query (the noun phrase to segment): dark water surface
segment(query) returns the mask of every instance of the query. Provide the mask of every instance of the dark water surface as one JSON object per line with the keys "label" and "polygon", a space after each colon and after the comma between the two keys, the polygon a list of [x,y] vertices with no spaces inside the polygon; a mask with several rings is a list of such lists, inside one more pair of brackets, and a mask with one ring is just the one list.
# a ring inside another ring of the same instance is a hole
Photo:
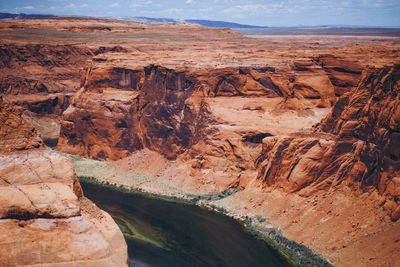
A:
{"label": "dark water surface", "polygon": [[124,193],[96,185],[82,182],[82,186],[86,196],[111,215],[118,224],[123,232],[128,245],[128,251],[131,263],[138,267],[151,266],[257,266],[289,266],[281,256],[270,250],[268,246],[245,231],[242,225],[229,217],[218,214],[196,206],[175,203],[146,197],[142,195]]}

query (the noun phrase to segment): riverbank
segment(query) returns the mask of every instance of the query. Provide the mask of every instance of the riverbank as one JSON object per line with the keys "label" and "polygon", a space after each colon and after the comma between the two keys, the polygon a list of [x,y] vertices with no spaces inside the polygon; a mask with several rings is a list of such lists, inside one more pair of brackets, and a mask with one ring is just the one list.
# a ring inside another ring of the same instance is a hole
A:
{"label": "riverbank", "polygon": [[232,218],[240,222],[246,231],[267,244],[270,249],[279,255],[292,266],[332,266],[332,265],[310,249],[303,245],[297,243],[284,237],[282,233],[279,229],[274,228],[268,223],[266,219],[261,216],[250,217],[248,216],[239,216],[231,213],[222,207],[212,204],[212,201],[222,199],[238,192],[234,190],[226,191],[216,194],[196,195],[192,194],[181,197],[164,195],[145,191],[139,188],[131,188],[124,185],[97,179],[95,177],[79,176],[81,182],[91,183],[122,192],[133,194],[139,194],[145,197],[159,199],[166,201],[170,201],[187,205],[195,205],[213,212],[219,213]]}

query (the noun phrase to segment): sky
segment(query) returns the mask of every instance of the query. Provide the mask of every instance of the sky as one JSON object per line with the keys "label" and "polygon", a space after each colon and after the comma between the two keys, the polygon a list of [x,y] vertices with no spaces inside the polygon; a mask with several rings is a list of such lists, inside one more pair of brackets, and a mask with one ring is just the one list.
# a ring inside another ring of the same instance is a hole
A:
{"label": "sky", "polygon": [[400,0],[263,0],[157,0],[35,0],[0,0],[0,12],[13,13],[69,15],[104,17],[115,16],[140,16],[162,18],[219,20],[263,26],[296,26],[337,25],[378,26],[400,26]]}

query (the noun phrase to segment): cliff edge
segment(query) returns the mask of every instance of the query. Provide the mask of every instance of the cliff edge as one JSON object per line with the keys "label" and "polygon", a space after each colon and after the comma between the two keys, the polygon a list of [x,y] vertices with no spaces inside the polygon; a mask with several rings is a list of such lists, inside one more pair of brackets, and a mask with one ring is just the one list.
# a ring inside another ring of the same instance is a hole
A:
{"label": "cliff edge", "polygon": [[123,236],[118,227],[109,215],[85,198],[72,165],[69,160],[45,146],[34,128],[25,124],[17,110],[11,106],[0,102],[1,141],[0,146],[0,252],[1,264],[7,266],[127,266],[127,247]]}

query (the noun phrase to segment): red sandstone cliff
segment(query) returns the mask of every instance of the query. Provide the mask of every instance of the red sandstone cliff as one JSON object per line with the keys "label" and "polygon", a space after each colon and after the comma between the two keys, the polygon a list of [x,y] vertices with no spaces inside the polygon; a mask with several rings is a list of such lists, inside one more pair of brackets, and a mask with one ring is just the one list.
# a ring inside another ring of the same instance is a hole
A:
{"label": "red sandstone cliff", "polygon": [[204,131],[213,121],[205,99],[216,97],[248,97],[285,98],[285,106],[294,109],[301,109],[317,107],[329,107],[335,100],[335,90],[325,72],[315,65],[295,62],[295,70],[300,72],[294,75],[287,75],[267,66],[256,68],[249,67],[214,69],[181,68],[173,69],[153,65],[133,69],[114,67],[110,68],[106,65],[93,63],[88,65],[82,77],[82,87],[74,97],[69,108],[64,112],[61,132],[59,150],[96,159],[119,159],[145,147],[159,152],[172,160],[187,150],[205,136]]}
{"label": "red sandstone cliff", "polygon": [[300,133],[285,137],[268,137],[263,140],[263,151],[258,159],[260,170],[259,177],[267,187],[278,188],[287,192],[296,192],[305,196],[341,186],[348,186],[355,191],[368,191],[370,187],[376,189],[380,195],[385,196],[384,207],[394,222],[400,218],[400,207],[398,201],[400,195],[399,172],[400,165],[399,161],[400,151],[399,147],[400,107],[399,91],[400,65],[380,69],[370,68],[364,72],[359,85],[339,99],[332,111],[318,126],[315,133]]}
{"label": "red sandstone cliff", "polygon": [[124,266],[127,262],[127,247],[121,232],[111,217],[84,197],[72,165],[69,160],[57,153],[45,147],[36,130],[32,127],[25,124],[16,109],[4,103],[0,103],[0,122],[1,126],[0,135],[1,139],[0,146],[0,253],[1,265],[8,266],[38,265],[45,266],[65,266],[65,264],[76,264],[80,266]]}
{"label": "red sandstone cliff", "polygon": [[[232,96],[211,96],[209,92],[218,92],[218,90],[206,90],[214,79],[226,81],[227,69],[210,74],[186,69],[173,70],[155,66],[141,70],[114,69],[90,68],[83,79],[83,86],[64,115],[61,141],[58,148],[71,153],[98,158],[97,154],[88,154],[99,149],[108,153],[99,153],[106,158],[116,159],[134,155],[115,164],[128,165],[131,171],[141,170],[155,175],[155,180],[197,192],[218,192],[231,186],[245,188],[241,193],[217,202],[229,210],[244,215],[264,214],[272,224],[283,229],[288,237],[312,247],[332,261],[342,266],[396,263],[396,236],[390,237],[399,228],[398,181],[398,168],[396,142],[398,91],[398,66],[379,69],[371,68],[365,71],[358,86],[342,96],[330,112],[314,130],[310,127],[324,116],[323,108],[309,108],[316,104],[306,102],[305,98],[283,97],[275,93],[261,97],[246,98],[235,90]],[[146,170],[149,166],[160,169],[150,161],[165,161],[147,152],[133,153],[144,147],[152,149],[183,165],[160,163],[166,170]],[[247,72],[230,69],[229,75],[237,80]],[[335,238],[329,230],[339,224],[341,228]],[[296,110],[288,109],[288,102],[297,100]],[[124,148],[120,144],[123,134],[129,136]],[[272,88],[260,87],[255,92],[265,92]],[[361,255],[354,257],[355,250],[365,250]],[[253,173],[257,167],[260,174]],[[376,247],[382,251],[377,254]]]}
{"label": "red sandstone cliff", "polygon": [[[384,66],[400,56],[400,45],[396,43],[373,44],[376,40],[356,38],[343,47],[342,38],[328,38],[328,45],[310,43],[310,35],[291,44],[288,38],[260,40],[247,38],[231,31],[207,28],[194,25],[150,25],[138,23],[82,19],[51,19],[0,22],[0,31],[4,31],[0,54],[2,58],[0,88],[7,102],[20,106],[26,120],[40,127],[41,132],[57,132],[58,128],[49,130],[47,116],[62,127],[57,150],[94,159],[109,160],[106,166],[132,174],[147,175],[146,180],[133,185],[167,195],[172,190],[197,194],[218,193],[228,188],[239,188],[244,190],[215,202],[238,216],[264,216],[273,227],[283,230],[285,236],[312,248],[339,266],[390,266],[398,262],[399,205],[398,156],[398,67],[372,68],[361,74],[366,65]],[[6,152],[16,156],[14,161],[2,157],[8,167],[22,159],[41,175],[27,170],[20,177],[56,177],[68,187],[68,194],[54,194],[59,187],[50,187],[49,196],[55,196],[50,206],[33,205],[21,201],[22,209],[4,208],[3,215],[38,217],[42,236],[48,243],[51,238],[43,234],[49,225],[42,225],[43,217],[63,216],[86,217],[97,227],[98,219],[91,219],[90,214],[98,214],[97,209],[90,209],[85,201],[76,202],[76,196],[69,194],[77,180],[73,173],[69,179],[55,173],[53,165],[69,174],[71,166],[60,156],[43,148],[40,139],[32,128],[25,126],[25,130],[11,138],[6,132],[1,135],[0,148],[9,149],[14,142],[22,151]],[[28,35],[24,41],[12,36],[21,29],[39,28],[41,39]],[[15,220],[9,229],[19,228],[18,237],[29,239],[34,235],[23,230],[36,228],[36,218],[33,226],[16,228],[20,220]],[[98,254],[89,249],[82,259],[98,259],[104,256],[102,248]],[[60,41],[52,35],[56,31],[75,33]],[[63,236],[78,237],[69,225]],[[36,203],[45,204],[39,197]],[[325,37],[317,37],[325,43]]]}

